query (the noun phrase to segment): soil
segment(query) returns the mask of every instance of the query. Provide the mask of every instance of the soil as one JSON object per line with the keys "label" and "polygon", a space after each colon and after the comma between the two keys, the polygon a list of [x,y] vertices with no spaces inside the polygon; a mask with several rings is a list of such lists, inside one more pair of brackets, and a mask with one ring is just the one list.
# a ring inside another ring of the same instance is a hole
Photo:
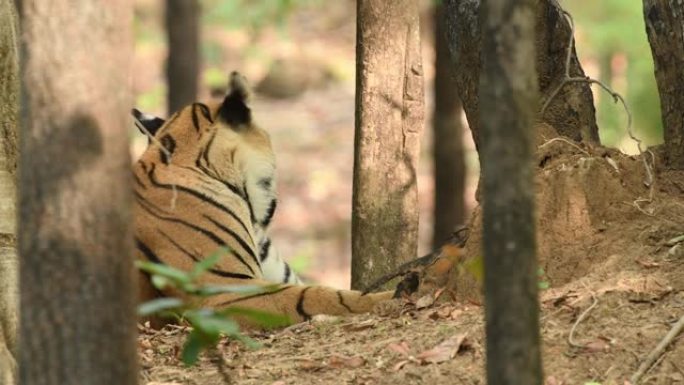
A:
{"label": "soil", "polygon": [[[684,313],[684,244],[668,242],[684,232],[684,172],[661,170],[655,164],[651,202],[646,200],[652,190],[643,183],[647,176],[641,157],[623,155],[615,151],[556,140],[540,145],[537,171],[539,256],[544,275],[539,279],[551,286],[541,292],[543,356],[546,385],[581,384],[592,381],[604,384],[626,384],[643,360]],[[258,350],[250,350],[235,341],[223,341],[219,348],[231,381],[240,384],[454,384],[484,384],[484,361],[483,310],[476,299],[456,301],[436,301],[412,298],[400,300],[372,314],[343,318],[326,317],[278,331],[251,334],[264,345]],[[157,332],[141,325],[140,346],[142,384],[214,384],[223,382],[214,358],[205,356],[196,367],[185,367],[177,358],[188,329],[177,325]],[[679,334],[642,379],[643,384],[684,384],[684,335]],[[466,256],[476,256],[479,242],[476,210],[472,235],[466,246]]]}
{"label": "soil", "polygon": [[[613,150],[553,139],[553,128],[541,126],[537,158],[537,206],[538,252],[542,273],[539,283],[550,288],[540,291],[545,384],[549,385],[597,383],[624,385],[642,361],[684,313],[684,242],[668,244],[669,240],[684,233],[684,173],[661,169],[656,152],[652,188],[643,183],[649,180],[641,157],[625,155]],[[353,160],[354,46],[353,8],[340,2],[314,17],[299,15],[291,42],[284,42],[274,33],[262,33],[256,43],[239,31],[206,28],[206,37],[220,38],[226,53],[221,62],[226,71],[238,68],[257,84],[268,69],[268,62],[256,62],[238,54],[255,44],[276,57],[304,56],[336,75],[336,79],[304,91],[294,99],[274,100],[256,95],[253,108],[257,121],[271,133],[278,158],[280,204],[271,230],[281,252],[309,278],[322,284],[342,288],[348,285],[350,245],[351,180]],[[475,281],[466,277],[449,281],[447,288],[456,291],[455,299],[442,294],[439,301],[431,301],[444,287],[432,287],[429,296],[396,301],[371,314],[342,318],[323,318],[278,331],[251,333],[263,346],[253,351],[234,341],[223,340],[219,347],[224,370],[235,384],[484,384],[484,341],[480,289]],[[139,345],[142,385],[224,384],[216,356],[204,354],[197,366],[185,367],[178,358],[188,331],[185,326],[168,326],[160,332],[140,325]],[[135,84],[137,92],[149,94],[163,86],[164,50],[155,42],[137,47]],[[640,381],[645,384],[684,384],[684,335],[680,334]],[[429,151],[425,151],[418,172],[421,217],[421,255],[429,250],[432,186]],[[480,209],[473,208],[470,237],[465,248],[466,259],[480,256]],[[466,192],[472,208],[477,175],[476,156],[471,141],[467,148],[470,177]],[[424,49],[426,64],[433,53],[428,45]],[[425,66],[427,84],[431,78],[431,66]],[[426,150],[430,142],[430,130],[426,130]],[[164,116],[163,108],[149,111]],[[140,148],[147,142],[140,138]]]}

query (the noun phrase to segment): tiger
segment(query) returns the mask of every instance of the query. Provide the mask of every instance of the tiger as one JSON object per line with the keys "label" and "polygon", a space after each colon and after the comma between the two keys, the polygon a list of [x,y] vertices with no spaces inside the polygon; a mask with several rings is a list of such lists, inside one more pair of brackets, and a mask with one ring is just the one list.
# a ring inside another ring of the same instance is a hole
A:
{"label": "tiger", "polygon": [[[134,213],[134,230],[136,259],[163,264],[189,272],[195,264],[219,250],[225,251],[219,262],[197,279],[200,285],[252,285],[276,287],[268,291],[251,294],[224,293],[199,300],[198,306],[219,309],[238,306],[286,316],[293,323],[309,320],[316,315],[341,315],[370,312],[378,303],[391,299],[393,292],[365,293],[304,284],[281,258],[267,233],[277,205],[275,156],[269,134],[255,122],[250,105],[251,91],[244,77],[237,72],[231,72],[226,95],[222,100],[205,103],[196,102],[184,107],[165,120],[145,114],[134,109],[132,113],[138,126],[152,136],[146,149],[133,166],[135,204]],[[189,296],[170,289],[156,289],[147,273],[140,272],[140,302],[163,296]]]}

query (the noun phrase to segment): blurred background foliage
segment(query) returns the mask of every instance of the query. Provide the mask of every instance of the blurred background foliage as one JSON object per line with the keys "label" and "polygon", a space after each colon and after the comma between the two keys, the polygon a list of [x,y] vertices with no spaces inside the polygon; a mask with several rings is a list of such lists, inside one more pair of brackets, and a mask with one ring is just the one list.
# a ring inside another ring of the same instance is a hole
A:
{"label": "blurred background foliage", "polygon": [[[649,145],[662,142],[662,123],[660,115],[660,104],[654,74],[653,61],[645,30],[641,0],[564,0],[561,4],[573,15],[577,29],[575,34],[577,51],[587,74],[600,80],[625,97],[634,119],[634,132]],[[594,85],[594,91],[601,141],[606,145],[633,152],[633,144],[625,136],[626,116],[620,105],[614,104],[610,96]]]}
{"label": "blurred background foliage", "polygon": [[[309,278],[336,287],[348,287],[350,249],[351,191],[353,152],[355,69],[355,0],[199,0],[202,8],[201,29],[201,65],[199,99],[205,100],[225,85],[229,71],[239,70],[256,86],[255,117],[271,134],[278,158],[280,203],[271,229],[282,255]],[[574,17],[578,55],[587,74],[602,81],[624,96],[633,114],[635,133],[649,145],[662,142],[662,127],[652,59],[643,21],[641,0],[559,0]],[[164,68],[167,52],[164,24],[164,0],[135,0],[135,26],[136,49],[133,84],[138,109],[160,116],[167,116],[165,104],[167,89]],[[428,252],[431,246],[434,193],[431,145],[431,120],[429,114],[433,106],[434,44],[432,10],[438,0],[420,0],[422,4],[421,26],[423,38],[423,57],[428,115],[425,124],[422,154],[418,172],[420,214],[420,254]],[[602,143],[630,153],[636,153],[635,144],[626,137],[626,114],[607,93],[593,86]],[[472,208],[479,170],[476,153],[467,130],[464,135],[467,170],[465,200]],[[134,158],[148,142],[132,130]],[[273,90],[293,89],[283,98],[273,96]]]}

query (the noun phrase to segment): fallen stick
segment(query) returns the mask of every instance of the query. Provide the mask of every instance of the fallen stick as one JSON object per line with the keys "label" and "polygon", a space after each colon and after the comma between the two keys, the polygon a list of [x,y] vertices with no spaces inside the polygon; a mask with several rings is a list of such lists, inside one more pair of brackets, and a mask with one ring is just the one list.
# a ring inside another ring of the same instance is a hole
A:
{"label": "fallen stick", "polygon": [[636,385],[641,378],[646,372],[663,353],[664,351],[674,339],[684,328],[684,314],[673,326],[670,330],[655,348],[650,352],[646,358],[641,364],[636,372],[631,376],[630,381],[631,385]]}
{"label": "fallen stick", "polygon": [[[399,276],[404,276],[413,269],[420,266],[427,266],[433,263],[441,255],[443,246],[422,257],[412,260],[401,265],[392,272],[382,276],[366,287],[363,291],[364,294],[372,292],[377,290],[391,280]],[[468,237],[468,227],[461,227],[456,230],[445,244],[446,245],[454,245],[463,246]]]}

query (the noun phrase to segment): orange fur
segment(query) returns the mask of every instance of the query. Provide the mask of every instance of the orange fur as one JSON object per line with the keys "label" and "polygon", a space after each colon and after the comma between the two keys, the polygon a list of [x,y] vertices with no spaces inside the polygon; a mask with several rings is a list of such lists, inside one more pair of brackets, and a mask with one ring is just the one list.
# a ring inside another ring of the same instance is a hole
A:
{"label": "orange fur", "polygon": [[[138,258],[166,264],[187,271],[198,261],[224,248],[230,249],[211,270],[198,279],[202,284],[241,285],[273,285],[264,277],[260,253],[269,219],[268,202],[275,208],[274,186],[275,159],[268,134],[249,119],[228,124],[225,115],[235,112],[224,110],[242,99],[246,106],[247,91],[237,74],[231,80],[233,98],[230,105],[226,102],[210,105],[195,103],[174,114],[154,136],[171,154],[169,159],[154,141],[134,166],[136,203],[135,216],[135,232]],[[287,315],[294,321],[302,321],[316,314],[337,315],[370,311],[379,301],[391,298],[391,292],[363,295],[359,292],[325,287],[284,284],[272,293],[248,296],[223,294],[205,299],[200,305],[219,308],[234,305],[244,306]],[[161,293],[153,289],[144,275],[142,299],[160,295],[183,295],[168,291]]]}

